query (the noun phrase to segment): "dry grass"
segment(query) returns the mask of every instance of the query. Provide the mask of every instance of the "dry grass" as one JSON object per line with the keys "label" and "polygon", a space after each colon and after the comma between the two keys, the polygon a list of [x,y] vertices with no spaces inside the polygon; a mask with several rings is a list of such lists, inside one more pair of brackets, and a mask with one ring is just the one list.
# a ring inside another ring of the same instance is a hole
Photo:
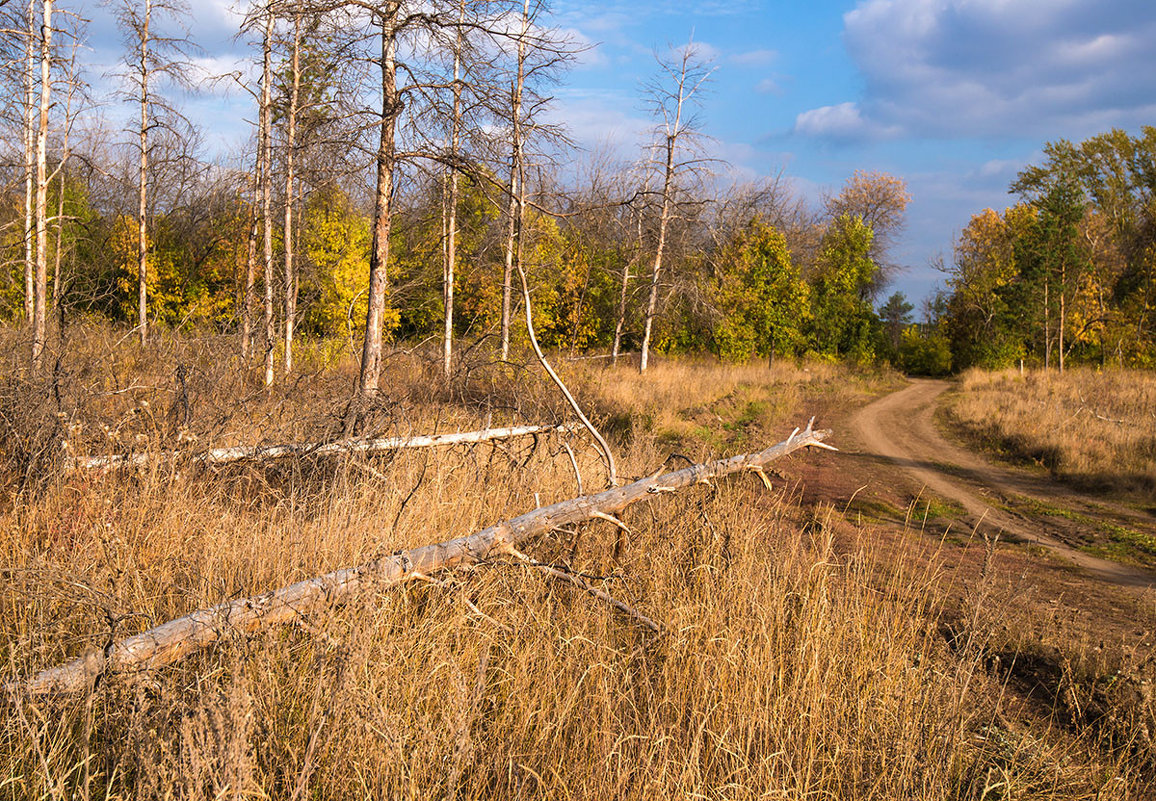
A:
{"label": "dry grass", "polygon": [[1053,474],[1092,489],[1131,492],[1150,498],[1156,491],[1156,375],[1146,371],[1071,369],[1064,373],[1033,371],[1021,377],[1017,371],[989,372],[974,370],[962,375],[959,390],[949,407],[952,418],[983,443],[1017,459],[1030,460],[1047,467]]}
{"label": "dry grass", "polygon": [[[987,578],[972,587],[975,617],[954,639],[942,635],[943,577],[933,556],[893,549],[882,562],[869,538],[821,510],[804,510],[787,490],[772,494],[749,476],[627,510],[628,540],[602,521],[537,542],[534,557],[602,577],[597,583],[670,629],[657,638],[602,604],[524,565],[498,562],[376,595],[281,630],[228,642],[155,674],[111,677],[83,697],[53,701],[11,700],[0,723],[0,799],[405,798],[841,798],[846,799],[1139,798],[1151,763],[1134,741],[1089,744],[1078,731],[1027,722],[1001,712],[999,683],[987,669]],[[175,340],[129,365],[132,348],[96,330],[46,385],[11,374],[4,385],[5,443],[16,443],[5,466],[16,495],[0,512],[0,653],[8,680],[190,610],[260,591],[393,550],[458,535],[576,492],[570,460],[557,441],[379,458],[210,469],[163,462],[143,471],[77,476],[54,470],[51,438],[34,422],[73,427],[76,448],[168,447],[182,438],[203,445],[316,437],[337,430],[354,365],[339,358],[286,389],[261,392],[250,369],[222,357],[223,343]],[[570,369],[604,419],[636,406],[653,418],[617,438],[625,474],[649,474],[669,456],[669,428],[690,436],[672,409],[698,408],[718,418],[707,433],[728,440],[802,411],[771,392],[803,404],[853,396],[847,376],[667,363],[646,382],[627,370]],[[529,419],[561,414],[548,389],[529,372],[481,366],[442,390],[419,358],[399,355],[392,363],[388,393],[366,424],[372,430],[473,428],[499,416]],[[588,486],[602,480],[594,450],[583,446],[578,457]],[[12,405],[34,397],[54,399],[46,410]],[[175,364],[186,364],[185,391],[175,377]]]}

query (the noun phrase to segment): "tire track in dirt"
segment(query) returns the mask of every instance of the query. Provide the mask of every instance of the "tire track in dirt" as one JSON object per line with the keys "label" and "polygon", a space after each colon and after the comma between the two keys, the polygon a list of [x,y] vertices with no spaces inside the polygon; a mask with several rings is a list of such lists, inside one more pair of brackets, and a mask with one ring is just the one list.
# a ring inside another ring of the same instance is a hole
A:
{"label": "tire track in dirt", "polygon": [[1084,514],[1097,514],[1092,509],[1106,506],[1102,502],[1084,498],[1054,483],[998,466],[946,440],[933,422],[938,398],[952,385],[948,381],[914,380],[910,385],[871,403],[854,415],[851,424],[866,454],[881,457],[900,467],[933,493],[959,503],[981,531],[1002,532],[1039,545],[1101,580],[1124,586],[1144,588],[1156,585],[1156,575],[1148,571],[1097,557],[1074,548],[1050,532],[1041,521],[1008,513],[987,500],[994,495],[1020,495],[1067,507],[1078,506]]}

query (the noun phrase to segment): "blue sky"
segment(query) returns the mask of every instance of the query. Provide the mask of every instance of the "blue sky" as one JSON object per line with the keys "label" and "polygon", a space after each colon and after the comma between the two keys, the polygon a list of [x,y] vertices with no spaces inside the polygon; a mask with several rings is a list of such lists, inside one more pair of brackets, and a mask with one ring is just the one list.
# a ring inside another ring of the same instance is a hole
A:
{"label": "blue sky", "polygon": [[[558,118],[567,122],[576,141],[589,149],[608,141],[626,157],[633,155],[650,124],[640,101],[640,84],[655,72],[654,52],[685,44],[692,35],[717,66],[702,111],[703,128],[737,176],[751,178],[785,172],[798,191],[817,202],[824,191],[835,191],[855,169],[881,170],[905,179],[913,196],[906,232],[892,255],[905,268],[894,285],[917,301],[944,277],[928,265],[938,254],[949,260],[954,237],[973,214],[988,206],[1000,209],[1013,202],[1006,189],[1018,170],[1039,157],[1043,142],[1063,138],[1078,140],[1115,126],[1137,133],[1141,125],[1156,125],[1156,0],[701,0],[692,4],[670,0],[555,0],[551,21],[590,47],[556,90]],[[239,45],[230,40],[236,24],[229,0],[193,0],[192,36],[202,45],[209,68],[227,70],[239,55]],[[193,119],[217,120],[217,146],[227,146],[229,129],[251,114],[244,98],[199,97],[187,111]],[[94,4],[88,10],[94,61],[112,63],[120,45],[105,12]]]}

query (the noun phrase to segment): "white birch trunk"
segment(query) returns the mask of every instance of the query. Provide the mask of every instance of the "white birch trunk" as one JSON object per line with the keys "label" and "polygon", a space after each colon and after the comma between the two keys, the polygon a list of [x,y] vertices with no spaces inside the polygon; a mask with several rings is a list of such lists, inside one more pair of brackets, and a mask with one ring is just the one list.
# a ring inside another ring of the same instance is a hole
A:
{"label": "white birch trunk", "polygon": [[139,339],[142,347],[146,345],[148,332],[147,299],[148,249],[147,208],[148,176],[149,86],[150,69],[148,64],[151,9],[151,0],[144,0],[144,13],[139,45],[139,100],[140,108],[138,198],[138,315]]}
{"label": "white birch trunk", "polygon": [[396,80],[396,40],[400,0],[389,0],[380,11],[381,44],[382,117],[378,152],[376,162],[377,176],[366,324],[358,392],[361,399],[368,399],[378,392],[382,355],[383,329],[388,281],[388,265],[392,216],[392,196],[395,160],[395,130],[401,107]]}
{"label": "white birch trunk", "polygon": [[294,35],[291,65],[292,77],[286,135],[286,166],[283,233],[285,285],[284,324],[284,371],[287,376],[293,369],[293,343],[297,296],[297,278],[295,272],[293,218],[295,167],[296,131],[300,82],[300,12],[294,15]]}
{"label": "white birch trunk", "polygon": [[262,217],[263,227],[264,329],[265,366],[264,383],[267,388],[274,381],[274,352],[275,333],[273,282],[274,278],[273,255],[273,227],[271,182],[272,152],[271,91],[272,75],[271,56],[274,18],[271,6],[267,4],[265,28],[263,40],[263,66],[259,121],[259,133]]}
{"label": "white birch trunk", "polygon": [[24,272],[25,284],[24,307],[25,317],[29,324],[33,322],[35,303],[35,282],[34,211],[36,156],[35,43],[36,39],[35,24],[35,0],[29,0],[27,11],[24,80],[25,105],[24,110],[24,149],[25,183],[23,243],[24,247]]}
{"label": "white birch trunk", "polygon": [[39,113],[36,142],[35,246],[35,276],[33,322],[32,361],[33,368],[38,370],[41,366],[46,337],[47,235],[47,199],[48,187],[47,164],[47,144],[51,98],[51,48],[53,0],[43,0],[41,27],[41,51],[40,56],[41,78]]}

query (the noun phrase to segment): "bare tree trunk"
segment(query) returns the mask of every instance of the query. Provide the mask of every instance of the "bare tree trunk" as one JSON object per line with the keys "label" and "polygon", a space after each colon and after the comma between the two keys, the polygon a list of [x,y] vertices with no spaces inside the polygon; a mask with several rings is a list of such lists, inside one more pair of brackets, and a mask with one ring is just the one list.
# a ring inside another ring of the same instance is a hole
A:
{"label": "bare tree trunk", "polygon": [[634,251],[624,264],[622,272],[620,296],[613,343],[611,354],[611,364],[616,366],[620,350],[623,330],[625,323],[628,289],[631,269],[641,254],[643,239],[643,217],[640,210],[636,218],[636,238]]}
{"label": "bare tree trunk", "polygon": [[508,360],[512,309],[512,281],[514,269],[515,252],[520,234],[518,227],[519,216],[517,208],[519,194],[516,161],[516,156],[512,154],[509,187],[510,194],[507,211],[508,221],[503,279],[501,321],[501,359]]}
{"label": "bare tree trunk", "polygon": [[257,190],[260,185],[260,158],[258,158],[254,170],[253,196],[249,205],[249,220],[246,255],[246,271],[241,313],[241,351],[243,358],[248,359],[252,350],[252,305],[255,287],[258,228],[257,205]]}
{"label": "bare tree trunk", "polygon": [[61,275],[63,248],[63,229],[65,213],[65,177],[62,166],[59,177],[59,189],[60,195],[58,199],[55,229],[55,246],[52,297],[52,309],[59,307],[62,282]]}
{"label": "bare tree trunk", "polygon": [[274,350],[275,332],[273,286],[274,273],[273,264],[273,230],[271,184],[272,148],[271,115],[271,89],[272,77],[271,56],[274,19],[271,4],[267,4],[265,11],[266,17],[263,41],[263,67],[259,122],[259,133],[262,216],[263,223],[264,329],[265,364],[264,383],[268,388],[274,380]]}
{"label": "bare tree trunk", "polygon": [[366,325],[358,393],[362,399],[373,396],[378,390],[382,355],[383,327],[388,280],[389,239],[391,227],[391,206],[395,160],[395,135],[396,123],[401,110],[396,79],[396,41],[400,0],[388,0],[378,13],[381,30],[382,117],[377,162],[377,177]]}
{"label": "bare tree trunk", "polygon": [[579,427],[575,424],[502,427],[477,431],[432,435],[362,439],[352,438],[329,442],[225,447],[194,454],[177,451],[83,457],[72,457],[63,462],[67,470],[108,469],[123,467],[137,468],[161,461],[187,458],[191,463],[221,465],[250,460],[262,461],[292,457],[307,457],[314,458],[345,454],[375,454],[398,450],[436,448],[465,444],[469,445],[526,436],[575,432]]}
{"label": "bare tree trunk", "polygon": [[24,78],[25,82],[24,137],[25,181],[24,232],[23,230],[25,287],[24,304],[25,319],[31,324],[34,316],[35,300],[34,205],[35,186],[36,152],[35,49],[36,34],[35,27],[35,0],[28,0]]}
{"label": "bare tree trunk", "polygon": [[148,330],[147,303],[147,260],[148,250],[147,205],[148,177],[149,86],[150,68],[148,61],[149,55],[149,29],[151,13],[151,0],[144,0],[143,27],[140,32],[139,65],[140,95],[139,168],[138,215],[138,301],[139,337],[142,347],[146,345]]}
{"label": "bare tree trunk", "polygon": [[294,34],[291,66],[292,76],[286,135],[286,165],[283,239],[285,276],[284,367],[286,376],[292,371],[292,352],[297,296],[297,284],[294,261],[293,213],[294,197],[296,130],[300,82],[300,11],[294,13]]}
{"label": "bare tree trunk", "polygon": [[1044,334],[1045,356],[1045,370],[1050,369],[1051,344],[1050,315],[1050,288],[1048,275],[1045,272],[1044,299]]}
{"label": "bare tree trunk", "polygon": [[[451,377],[452,365],[454,306],[454,287],[456,260],[456,240],[459,176],[456,167],[450,167],[449,188],[446,212],[445,255],[443,278],[444,331],[443,354],[443,372],[447,383]],[[459,2],[459,26],[456,33],[453,72],[453,101],[450,160],[456,161],[460,140],[461,114],[461,88],[460,79],[463,37],[462,25],[465,14],[465,1]]]}
{"label": "bare tree trunk", "polygon": [[521,204],[524,193],[520,181],[524,179],[522,172],[523,150],[522,107],[525,79],[525,41],[529,26],[529,0],[523,0],[523,11],[521,27],[518,39],[517,73],[511,96],[511,155],[510,196],[508,210],[509,214],[503,283],[501,330],[501,359],[506,360],[509,354],[510,331],[512,315],[512,284],[514,268],[515,252],[521,248],[521,222],[523,215]]}
{"label": "bare tree trunk", "polygon": [[48,187],[47,164],[47,144],[51,95],[51,47],[53,0],[43,0],[40,65],[41,77],[39,120],[36,138],[35,255],[35,281],[33,321],[32,364],[37,371],[41,366],[46,334],[47,234],[47,195]]}
{"label": "bare tree trunk", "polygon": [[1059,293],[1059,310],[1058,351],[1058,364],[1060,373],[1064,373],[1065,359],[1065,317],[1066,309],[1065,305],[1066,291],[1066,262],[1062,260],[1061,265]]}
{"label": "bare tree trunk", "polygon": [[[652,271],[644,324],[644,332],[640,355],[640,372],[645,372],[648,366],[649,351],[653,322],[657,307],[657,298],[668,224],[671,210],[671,196],[674,173],[674,159],[675,137],[668,134],[665,151],[666,155],[664,174],[664,180],[658,236]],[[681,115],[681,89],[677,113]]]}

